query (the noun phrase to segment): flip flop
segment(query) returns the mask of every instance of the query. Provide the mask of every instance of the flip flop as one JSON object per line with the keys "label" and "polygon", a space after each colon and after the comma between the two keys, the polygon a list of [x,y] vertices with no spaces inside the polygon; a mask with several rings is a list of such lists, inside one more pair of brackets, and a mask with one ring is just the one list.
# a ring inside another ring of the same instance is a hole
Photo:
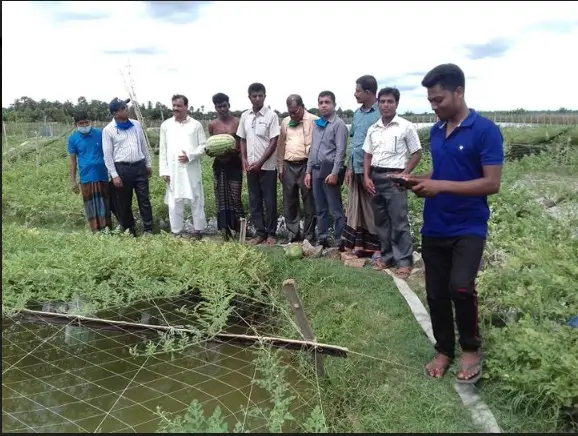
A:
{"label": "flip flop", "polygon": [[401,267],[395,272],[395,276],[400,279],[404,280],[410,277],[411,273],[413,269],[410,267]]}
{"label": "flip flop", "polygon": [[424,373],[428,378],[437,379],[441,379],[447,374],[448,370],[451,367],[452,361],[450,358],[446,364],[438,364],[434,365],[432,369],[439,371],[442,371],[442,375],[438,377],[431,375],[429,370],[428,369],[428,365],[429,365],[436,359],[435,357],[429,362],[424,367]]}
{"label": "flip flop", "polygon": [[483,360],[484,359],[480,358],[479,362],[466,365],[461,365],[458,374],[463,371],[468,372],[475,367],[479,367],[479,371],[471,377],[466,379],[462,379],[456,376],[457,383],[464,384],[474,384],[479,381],[482,377],[483,373]]}

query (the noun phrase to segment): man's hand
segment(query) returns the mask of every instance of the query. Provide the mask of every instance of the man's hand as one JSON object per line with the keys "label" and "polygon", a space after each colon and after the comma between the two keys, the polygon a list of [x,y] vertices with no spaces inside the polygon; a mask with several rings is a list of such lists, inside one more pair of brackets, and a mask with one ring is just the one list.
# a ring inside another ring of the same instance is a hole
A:
{"label": "man's hand", "polygon": [[376,193],[375,187],[373,181],[368,177],[364,177],[364,186],[368,193],[372,194],[370,195],[375,195]]}
{"label": "man's hand", "polygon": [[256,163],[249,165],[248,172],[258,172],[261,170],[263,163],[257,162]]}
{"label": "man's hand", "polygon": [[345,183],[348,187],[351,185],[353,174],[351,169],[347,169],[346,172],[345,179]]}
{"label": "man's hand", "polygon": [[338,180],[338,179],[337,175],[331,174],[329,174],[325,179],[325,183],[332,186],[337,184]]}
{"label": "man's hand", "polygon": [[311,174],[306,174],[304,179],[304,183],[307,189],[311,189]]}
{"label": "man's hand", "polygon": [[80,192],[79,185],[76,181],[77,180],[71,180],[71,188],[74,193],[78,194]]}
{"label": "man's hand", "polygon": [[162,177],[167,184],[170,183],[170,176],[164,175],[166,176],[162,176]]}
{"label": "man's hand", "polygon": [[182,150],[182,152],[183,154],[178,157],[178,159],[179,163],[183,164],[187,164],[189,161],[189,159],[185,151]]}
{"label": "man's hand", "polygon": [[122,188],[123,186],[122,180],[121,178],[117,176],[118,177],[113,177],[112,181],[113,181],[114,186],[117,188]]}
{"label": "man's hand", "polygon": [[152,174],[152,168],[148,167],[146,169],[147,173],[147,177],[150,178],[151,178]]}
{"label": "man's hand", "polygon": [[249,166],[250,166],[247,160],[248,159],[243,159],[242,162],[243,171],[247,173],[249,172]]}
{"label": "man's hand", "polygon": [[281,182],[282,184],[283,180],[283,171],[281,170],[279,170],[278,175],[279,182]]}
{"label": "man's hand", "polygon": [[442,190],[442,185],[441,181],[437,180],[427,179],[422,179],[424,180],[419,180],[417,184],[411,188],[414,193],[420,197],[432,197],[438,195]]}

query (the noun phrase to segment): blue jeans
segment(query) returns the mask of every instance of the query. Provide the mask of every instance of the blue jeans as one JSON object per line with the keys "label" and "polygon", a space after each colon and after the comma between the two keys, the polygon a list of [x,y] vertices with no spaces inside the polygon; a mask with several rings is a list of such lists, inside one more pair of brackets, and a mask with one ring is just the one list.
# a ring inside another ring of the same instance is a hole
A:
{"label": "blue jeans", "polygon": [[345,224],[345,216],[343,208],[341,193],[342,178],[340,177],[337,185],[327,185],[322,177],[319,169],[312,168],[312,187],[317,216],[318,236],[319,240],[327,239],[328,235],[330,221],[329,216],[331,215],[335,224],[334,236],[337,243],[339,244]]}

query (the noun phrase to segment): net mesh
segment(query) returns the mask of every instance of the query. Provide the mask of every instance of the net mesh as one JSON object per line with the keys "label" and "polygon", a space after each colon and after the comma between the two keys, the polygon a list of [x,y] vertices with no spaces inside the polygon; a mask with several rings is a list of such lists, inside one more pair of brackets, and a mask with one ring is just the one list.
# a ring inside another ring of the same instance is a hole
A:
{"label": "net mesh", "polygon": [[[308,365],[294,352],[274,349],[264,344],[248,347],[230,342],[205,339],[179,344],[179,336],[123,327],[104,321],[102,327],[80,327],[71,319],[56,320],[30,315],[3,316],[2,358],[3,432],[156,432],[163,421],[162,412],[183,416],[194,399],[208,416],[219,407],[223,421],[231,430],[236,424],[244,431],[265,431],[272,425],[269,411],[279,406],[267,385],[267,374],[278,358],[278,369],[272,378],[282,376],[284,385],[284,398],[289,398],[288,411],[294,416],[309,414],[317,407],[321,410],[317,376],[309,359]],[[179,299],[144,302],[129,308],[118,308],[97,314],[106,320],[167,326],[188,325],[182,309],[187,302]],[[261,304],[244,304],[242,310],[234,309],[234,326],[226,331],[261,336],[273,334],[279,322],[268,323]],[[47,312],[62,312],[71,306],[43,304],[42,309]],[[285,308],[275,307],[275,315],[290,319],[294,316]],[[299,419],[294,422],[299,431]]]}

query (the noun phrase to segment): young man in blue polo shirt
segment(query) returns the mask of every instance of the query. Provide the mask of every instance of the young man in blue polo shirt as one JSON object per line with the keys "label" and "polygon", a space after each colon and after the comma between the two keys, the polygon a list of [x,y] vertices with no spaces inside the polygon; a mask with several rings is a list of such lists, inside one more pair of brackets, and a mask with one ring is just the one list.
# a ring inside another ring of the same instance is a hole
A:
{"label": "young man in blue polo shirt", "polygon": [[[104,162],[104,158],[102,146],[102,130],[92,126],[88,114],[84,111],[79,111],[73,117],[78,129],[68,138],[68,152],[70,156],[70,174],[72,190],[78,194],[79,190],[82,194],[86,216],[91,230],[95,232],[111,227],[111,215],[109,181],[108,172]],[[80,186],[77,181],[77,166],[80,174]]]}
{"label": "young man in blue polo shirt", "polygon": [[437,379],[444,375],[454,357],[455,336],[452,306],[453,302],[460,343],[463,352],[457,379],[459,383],[475,383],[482,375],[481,341],[478,329],[477,296],[475,282],[481,261],[488,229],[489,211],[487,196],[499,192],[504,158],[502,133],[496,124],[467,107],[464,97],[465,81],[463,70],[453,64],[444,64],[436,67],[424,77],[422,84],[427,90],[432,108],[440,120],[431,130],[431,147],[433,170],[430,174],[406,177],[414,185],[412,189],[419,197],[426,197],[423,215],[424,221],[422,232],[422,255],[425,266],[427,299],[438,354],[425,366],[426,374]]}

